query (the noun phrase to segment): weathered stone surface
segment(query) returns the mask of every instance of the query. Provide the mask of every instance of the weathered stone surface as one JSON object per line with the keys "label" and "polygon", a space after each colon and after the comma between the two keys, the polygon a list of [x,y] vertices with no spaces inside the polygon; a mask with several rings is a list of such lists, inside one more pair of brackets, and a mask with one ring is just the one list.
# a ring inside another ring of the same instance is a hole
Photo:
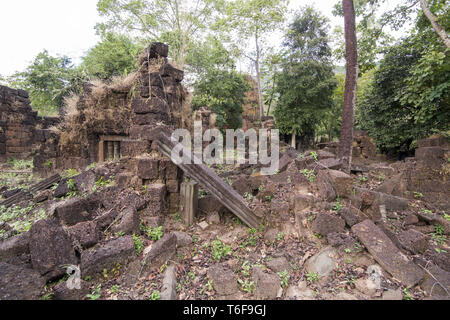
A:
{"label": "weathered stone surface", "polygon": [[291,201],[290,206],[295,213],[298,213],[310,208],[313,203],[314,199],[312,196],[301,194],[297,194],[292,197],[290,203]]}
{"label": "weathered stone surface", "polygon": [[113,226],[112,231],[116,233],[121,232],[125,234],[129,234],[138,233],[140,232],[140,219],[135,207],[131,206],[126,208],[120,213],[120,217],[118,222],[117,224]]}
{"label": "weathered stone surface", "polygon": [[159,267],[165,263],[169,260],[174,256],[176,252],[177,238],[174,233],[170,233],[165,235],[159,240],[152,245],[145,255],[146,267]]}
{"label": "weathered stone surface", "polygon": [[403,295],[401,290],[396,290],[390,289],[383,293],[382,300],[394,301],[395,300],[403,300]]}
{"label": "weathered stone surface", "polygon": [[198,200],[198,208],[201,212],[205,213],[220,212],[224,211],[225,209],[221,203],[213,196],[212,195],[208,195]]}
{"label": "weathered stone surface", "polygon": [[450,273],[444,270],[433,264],[427,265],[427,270],[432,274],[426,273],[424,280],[421,284],[420,287],[425,291],[428,296],[449,296],[450,288]]}
{"label": "weathered stone surface", "polygon": [[174,67],[170,64],[166,64],[162,67],[161,74],[164,77],[169,77],[173,79],[177,82],[181,82],[184,78],[184,71],[178,69]]}
{"label": "weathered stone surface", "polygon": [[449,139],[442,135],[435,135],[425,139],[419,140],[418,143],[418,148],[435,147],[442,147],[446,149],[450,149],[450,143]]}
{"label": "weathered stone surface", "polygon": [[334,248],[330,247],[325,247],[327,248],[322,249],[319,253],[312,257],[308,260],[305,266],[307,271],[316,273],[320,277],[318,278],[326,277],[333,271],[336,266],[337,260],[337,252]]}
{"label": "weathered stone surface", "polygon": [[271,243],[275,242],[279,233],[279,230],[271,228],[272,229],[268,229],[264,235],[264,240],[267,242]]}
{"label": "weathered stone surface", "polygon": [[138,160],[138,173],[137,171],[138,176],[142,179],[149,180],[153,180],[157,179],[159,174],[158,169],[158,161],[157,159],[147,158],[142,158]]}
{"label": "weathered stone surface", "polygon": [[267,267],[271,270],[276,273],[287,271],[288,273],[292,271],[292,268],[289,263],[285,257],[279,257],[281,258],[277,258],[273,259],[267,263]]}
{"label": "weathered stone surface", "polygon": [[29,253],[29,248],[30,234],[31,233],[27,232],[20,235],[7,239],[0,242],[0,261],[5,261],[12,257],[20,255],[24,253]]}
{"label": "weathered stone surface", "polygon": [[115,210],[111,209],[96,218],[94,221],[99,229],[102,230],[106,229],[107,228],[114,222],[118,215],[118,212]]}
{"label": "weathered stone surface", "polygon": [[337,196],[342,197],[348,196],[351,195],[352,189],[352,185],[353,181],[351,177],[351,176],[343,172],[335,170],[327,170],[326,173],[328,177],[329,181],[333,187],[335,191]]}
{"label": "weathered stone surface", "polygon": [[120,205],[122,208],[126,208],[133,207],[138,211],[144,209],[147,205],[147,200],[137,192],[131,192],[126,196],[122,199],[120,201]]}
{"label": "weathered stone surface", "polygon": [[328,159],[320,160],[318,163],[321,168],[324,168],[336,170],[340,169],[342,166],[341,162],[337,159],[331,158],[326,158]]}
{"label": "weathered stone surface", "polygon": [[418,215],[412,214],[408,214],[405,219],[404,221],[404,225],[407,226],[416,224],[420,221],[419,220],[417,216]]}
{"label": "weathered stone surface", "polygon": [[384,233],[381,229],[374,224],[371,220],[367,220],[352,227],[352,231],[360,240],[375,259],[385,270],[404,284],[408,286],[412,286],[418,283],[424,276],[424,272],[404,255]]}
{"label": "weathered stone surface", "polygon": [[314,292],[310,289],[307,287],[307,283],[305,281],[301,281],[297,286],[291,286],[287,288],[286,293],[286,299],[305,300],[314,300]]}
{"label": "weathered stone surface", "polygon": [[234,294],[238,291],[237,279],[234,273],[222,264],[216,264],[208,269],[208,277],[212,282],[213,287],[217,295],[222,296],[228,296]]}
{"label": "weathered stone surface", "polygon": [[78,223],[90,220],[91,215],[88,211],[87,205],[87,201],[82,198],[73,198],[66,201],[55,209],[55,214],[58,219],[64,224],[68,226],[74,225]]}
{"label": "weathered stone surface", "polygon": [[333,214],[322,213],[318,213],[314,221],[313,226],[313,230],[317,233],[326,237],[329,233],[337,233],[345,231],[345,221],[337,215]]}
{"label": "weathered stone surface", "polygon": [[83,277],[97,273],[103,272],[104,269],[110,269],[116,266],[117,262],[123,265],[133,257],[136,253],[134,243],[132,236],[125,236],[117,239],[114,239],[89,250],[86,250],[81,253],[81,267],[82,277]]}
{"label": "weathered stone surface", "polygon": [[167,268],[164,275],[163,284],[161,292],[161,296],[160,300],[176,300],[176,288],[177,284],[176,277],[175,266],[172,265],[168,267]]}
{"label": "weathered stone surface", "polygon": [[59,224],[54,219],[40,220],[32,226],[30,230],[30,241],[29,246],[33,268],[48,280],[53,279],[65,274],[65,269],[60,266],[66,265],[76,265],[78,262],[69,236]]}
{"label": "weathered stone surface", "polygon": [[345,220],[346,224],[350,227],[361,222],[362,222],[368,218],[365,214],[356,208],[352,206],[341,209],[339,212],[340,216]]}
{"label": "weathered stone surface", "polygon": [[92,221],[84,222],[79,223],[74,226],[68,228],[67,230],[72,239],[78,243],[84,248],[88,248],[93,246],[98,243],[99,239],[99,231],[96,223]]}
{"label": "weathered stone surface", "polygon": [[210,224],[219,224],[220,222],[220,216],[218,212],[211,212],[213,213],[209,213],[207,217],[207,222]]}
{"label": "weathered stone surface", "polygon": [[40,192],[35,196],[33,198],[33,202],[38,203],[44,202],[45,201],[51,198],[52,194],[52,191],[50,190],[45,190]]}
{"label": "weathered stone surface", "polygon": [[413,229],[403,231],[398,234],[398,240],[403,247],[408,250],[414,254],[424,253],[428,247],[428,237],[425,235]]}
{"label": "weathered stone surface", "polygon": [[366,295],[370,297],[374,295],[375,294],[377,290],[377,286],[375,282],[371,279],[360,278],[355,281],[355,285],[357,290]]}
{"label": "weathered stone surface", "polygon": [[277,298],[279,292],[281,288],[281,283],[280,278],[276,274],[264,272],[261,268],[257,267],[253,267],[253,273],[252,277],[256,287],[255,294],[256,298],[266,300],[264,299],[271,300]]}
{"label": "weathered stone surface", "polygon": [[328,178],[326,170],[320,170],[318,174],[317,173],[316,182],[317,186],[320,192],[319,192],[321,199],[325,200],[326,201],[333,201],[337,198],[336,192],[333,187],[333,186]]}
{"label": "weathered stone surface", "polygon": [[151,184],[148,185],[146,198],[148,199],[148,206],[144,213],[144,215],[148,216],[152,216],[156,215],[165,214],[167,210],[167,202],[166,198],[167,190],[165,184]]}
{"label": "weathered stone surface", "polygon": [[58,185],[58,187],[54,190],[53,195],[55,198],[59,198],[63,197],[68,194],[71,190],[69,187],[67,183],[70,179],[66,179],[68,178],[61,180],[61,181]]}
{"label": "weathered stone surface", "polygon": [[179,232],[177,231],[172,233],[176,234],[175,235],[177,239],[177,246],[179,247],[183,247],[188,246],[193,243],[192,237],[188,234],[184,232]]}
{"label": "weathered stone surface", "polygon": [[53,287],[53,296],[54,300],[60,300],[71,301],[82,300],[89,292],[89,287],[88,283],[82,280],[80,282],[80,289],[71,289],[67,286],[67,282],[65,281],[59,283]]}
{"label": "weathered stone surface", "polygon": [[0,262],[0,300],[37,300],[40,296],[40,294],[44,287],[46,282],[45,280],[37,271],[23,267]]}

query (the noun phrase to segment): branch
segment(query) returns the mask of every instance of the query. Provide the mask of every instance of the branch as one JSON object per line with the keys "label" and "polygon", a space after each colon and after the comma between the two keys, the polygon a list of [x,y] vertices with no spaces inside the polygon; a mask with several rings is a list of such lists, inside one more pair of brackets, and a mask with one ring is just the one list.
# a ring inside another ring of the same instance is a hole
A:
{"label": "branch", "polygon": [[422,10],[427,18],[431,23],[434,29],[443,41],[447,48],[450,48],[450,41],[449,36],[446,31],[437,21],[437,19],[428,7],[425,0],[420,0]]}

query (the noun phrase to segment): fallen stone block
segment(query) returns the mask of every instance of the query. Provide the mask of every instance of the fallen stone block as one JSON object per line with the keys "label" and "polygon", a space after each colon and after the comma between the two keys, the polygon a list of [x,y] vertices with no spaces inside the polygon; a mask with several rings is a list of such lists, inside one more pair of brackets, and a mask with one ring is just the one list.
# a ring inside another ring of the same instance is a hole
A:
{"label": "fallen stone block", "polygon": [[271,300],[277,298],[279,293],[281,289],[281,281],[279,276],[270,272],[271,273],[265,273],[262,269],[258,267],[253,267],[253,280],[255,284],[256,289],[255,290],[255,295],[257,299],[267,300]]}
{"label": "fallen stone block", "polygon": [[146,268],[155,267],[159,267],[165,263],[169,260],[174,256],[176,252],[177,238],[174,233],[170,233],[165,235],[159,240],[153,244],[152,244],[150,249],[145,251],[145,264]]}
{"label": "fallen stone block", "polygon": [[131,206],[126,208],[120,213],[120,217],[116,225],[112,226],[112,231],[115,233],[131,234],[135,233],[136,234],[140,232],[140,219],[135,207]]}
{"label": "fallen stone block", "polygon": [[326,247],[319,252],[308,260],[305,266],[308,272],[316,273],[320,279],[321,278],[326,277],[336,268],[337,258],[338,255],[336,250],[332,247]]}
{"label": "fallen stone block", "polygon": [[413,229],[403,231],[398,234],[398,239],[403,248],[407,249],[414,254],[424,253],[427,249],[429,245],[428,242],[429,238],[425,235]]}
{"label": "fallen stone block", "polygon": [[281,258],[277,258],[273,259],[267,263],[267,267],[271,270],[276,273],[284,272],[285,271],[289,273],[292,272],[292,268],[288,261],[285,257],[279,257]]}
{"label": "fallen stone block", "polygon": [[339,233],[345,231],[345,221],[337,215],[333,214],[322,213],[318,213],[313,223],[313,231],[316,233],[326,237],[329,233]]}
{"label": "fallen stone block", "polygon": [[80,244],[84,249],[89,248],[93,246],[98,243],[99,239],[99,231],[96,223],[92,221],[84,222],[79,223],[74,226],[68,228],[67,230],[72,239]]}
{"label": "fallen stone block", "polygon": [[341,209],[339,212],[340,215],[345,221],[348,226],[351,227],[358,223],[362,222],[368,218],[363,212],[352,206]]}
{"label": "fallen stone block", "polygon": [[237,279],[234,273],[222,264],[217,264],[210,267],[207,274],[209,279],[212,281],[212,285],[217,295],[222,296],[228,296],[234,294],[238,292]]}
{"label": "fallen stone block", "polygon": [[0,242],[0,261],[5,261],[11,258],[25,253],[29,253],[29,248],[30,234],[31,233],[27,232]]}
{"label": "fallen stone block", "polygon": [[87,201],[82,198],[73,198],[66,201],[60,205],[55,209],[55,216],[64,224],[68,226],[72,226],[78,223],[87,221],[91,219],[91,215],[88,211],[87,205]]}
{"label": "fallen stone block", "polygon": [[65,274],[65,269],[61,266],[68,265],[78,265],[78,260],[75,254],[70,237],[58,223],[54,219],[40,220],[32,226],[30,230],[30,241],[29,246],[33,268],[48,280],[54,279]]}
{"label": "fallen stone block", "polygon": [[423,279],[425,273],[418,266],[408,259],[406,255],[401,252],[380,228],[375,225],[371,220],[367,220],[352,227],[353,232],[374,258],[387,272],[407,286],[413,286]]}
{"label": "fallen stone block", "polygon": [[0,263],[0,300],[38,300],[40,296],[41,292],[44,288],[46,281],[37,271],[20,266],[13,265],[5,263]]}
{"label": "fallen stone block", "polygon": [[171,266],[167,267],[167,268],[164,275],[163,284],[161,292],[161,296],[160,300],[176,300],[177,295],[176,292],[176,288],[177,284],[176,277],[175,266]]}
{"label": "fallen stone block", "polygon": [[157,159],[147,158],[142,158],[138,160],[138,169],[137,174],[139,178],[147,180],[156,180],[158,177],[159,173],[158,168],[159,168]]}
{"label": "fallen stone block", "polygon": [[86,250],[81,253],[81,263],[80,267],[82,274],[82,279],[86,276],[91,276],[97,273],[101,273],[105,269],[109,270],[115,267],[118,263],[123,266],[136,255],[136,252],[132,236],[124,236],[117,239],[114,239],[89,250]]}

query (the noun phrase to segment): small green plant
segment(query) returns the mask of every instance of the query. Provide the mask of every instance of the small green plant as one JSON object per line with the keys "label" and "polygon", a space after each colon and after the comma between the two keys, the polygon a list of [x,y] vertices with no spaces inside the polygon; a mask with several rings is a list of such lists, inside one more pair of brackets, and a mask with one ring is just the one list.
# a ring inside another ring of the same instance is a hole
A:
{"label": "small green plant", "polygon": [[313,157],[314,161],[318,161],[318,156],[317,152],[313,151],[309,154]]}
{"label": "small green plant", "polygon": [[439,254],[444,253],[448,252],[439,248],[435,248],[435,251]]}
{"label": "small green plant", "polygon": [[385,181],[386,177],[384,174],[382,174],[378,177],[380,181]]}
{"label": "small green plant", "polygon": [[214,260],[219,261],[223,258],[229,255],[231,255],[232,251],[232,247],[223,243],[220,239],[217,238],[216,240],[212,241],[212,255],[214,259]]}
{"label": "small green plant", "polygon": [[283,232],[281,232],[277,234],[277,241],[283,241],[285,237],[285,233]]}
{"label": "small green plant", "polygon": [[435,225],[435,231],[432,235],[432,239],[438,243],[440,245],[441,245],[445,244],[446,238],[446,237],[444,234],[444,230],[442,226],[440,225]]}
{"label": "small green plant", "polygon": [[175,220],[179,222],[182,222],[182,219],[179,213],[178,212],[173,215],[174,219]]}
{"label": "small green plant", "polygon": [[274,196],[272,195],[268,196],[266,196],[265,199],[266,202],[271,202]]}
{"label": "small green plant", "polygon": [[151,240],[156,241],[160,240],[163,236],[163,227],[161,226],[158,227],[153,229],[151,228],[149,228],[147,235],[150,239]]}
{"label": "small green plant", "polygon": [[310,182],[314,182],[316,178],[316,177],[313,170],[305,169],[301,170],[300,173],[304,175],[308,180]]}
{"label": "small green plant", "polygon": [[368,181],[368,178],[367,177],[363,175],[364,176],[360,176],[358,179],[360,183],[363,183]]}
{"label": "small green plant", "polygon": [[143,249],[144,244],[143,241],[140,236],[133,234],[133,239],[137,255],[140,255]]}
{"label": "small green plant", "polygon": [[61,175],[62,178],[65,179],[69,179],[74,177],[80,174],[79,173],[76,169],[68,169],[64,171]]}
{"label": "small green plant", "polygon": [[414,299],[410,292],[409,293],[410,286],[407,286],[409,287],[403,289],[403,293],[404,295],[403,300],[414,300]]}
{"label": "small green plant", "polygon": [[86,276],[84,280],[87,282],[88,282],[93,278],[90,276]]}
{"label": "small green plant", "polygon": [[118,237],[123,237],[125,234],[125,232],[121,231],[119,233],[118,231],[115,235]]}
{"label": "small green plant", "polygon": [[422,211],[426,214],[433,214],[433,212],[431,210],[423,208]]}
{"label": "small green plant", "polygon": [[94,291],[93,290],[91,294],[87,294],[86,297],[90,300],[98,300],[100,298],[101,294],[101,285],[102,284],[98,285],[96,289]]}
{"label": "small green plant", "polygon": [[319,280],[318,274],[315,272],[308,272],[306,275],[306,280],[310,283],[311,283],[315,282]]}
{"label": "small green plant", "polygon": [[160,299],[161,297],[161,295],[159,291],[154,291],[150,294],[149,299],[150,300],[155,301]]}
{"label": "small green plant", "polygon": [[245,198],[250,202],[253,200],[254,196],[252,194],[246,193],[244,194],[244,198]]}
{"label": "small green plant", "polygon": [[52,161],[51,161],[47,161],[46,163],[46,167],[50,169],[51,167],[52,169],[53,163]]}
{"label": "small green plant", "polygon": [[242,291],[246,292],[251,294],[254,290],[255,289],[255,285],[253,281],[246,280],[238,279],[238,282],[241,286]]}
{"label": "small green plant", "polygon": [[286,270],[282,272],[278,272],[277,274],[280,278],[281,283],[281,287],[283,288],[287,287],[290,279],[290,277],[287,271]]}
{"label": "small green plant", "polygon": [[117,285],[113,285],[111,288],[111,292],[113,293],[117,293],[119,290],[119,286]]}
{"label": "small green plant", "polygon": [[351,253],[352,250],[349,248],[347,248],[343,251],[346,253]]}
{"label": "small green plant", "polygon": [[343,208],[343,204],[340,201],[340,199],[337,199],[336,203],[334,204],[333,209],[334,211],[338,212]]}
{"label": "small green plant", "polygon": [[425,196],[420,192],[415,192],[413,193],[414,197],[414,198],[419,199],[423,198]]}
{"label": "small green plant", "polygon": [[251,269],[250,265],[248,261],[245,261],[242,265],[241,269],[241,273],[245,276],[246,276],[246,277],[250,275],[250,269]]}
{"label": "small green plant", "polygon": [[447,219],[445,220],[450,221],[450,215],[448,214],[444,214],[444,219]]}

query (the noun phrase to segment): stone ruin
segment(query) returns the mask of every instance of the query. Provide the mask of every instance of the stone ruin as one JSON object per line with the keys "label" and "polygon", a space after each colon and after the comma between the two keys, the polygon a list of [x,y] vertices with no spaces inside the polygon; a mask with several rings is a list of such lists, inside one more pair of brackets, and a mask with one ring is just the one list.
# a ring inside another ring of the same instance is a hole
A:
{"label": "stone ruin", "polygon": [[56,117],[39,117],[37,112],[33,111],[31,107],[29,97],[26,91],[18,89],[12,89],[4,86],[0,86],[0,160],[4,161],[5,159],[12,158],[18,159],[27,158],[31,155],[35,147],[47,138],[44,133],[44,130],[58,123],[59,119]]}
{"label": "stone ruin", "polygon": [[[394,292],[397,299],[402,297],[402,289],[416,286],[431,296],[447,296],[450,289],[449,253],[434,250],[437,245],[430,240],[437,224],[441,225],[443,235],[450,235],[449,222],[440,215],[438,209],[448,210],[449,141],[439,135],[420,141],[415,157],[396,163],[372,163],[355,167],[356,176],[343,173],[332,147],[301,155],[295,150],[284,145],[282,149],[279,171],[275,176],[261,176],[256,167],[245,164],[219,173],[221,187],[228,193],[229,186],[248,201],[248,208],[263,222],[265,230],[251,238],[247,227],[237,224],[229,230],[220,229],[230,212],[219,199],[221,195],[207,195],[198,200],[198,209],[207,219],[186,229],[184,222],[176,223],[167,213],[180,213],[181,186],[186,176],[169,159],[161,154],[159,134],[180,127],[190,128],[183,116],[184,89],[181,83],[184,74],[167,62],[167,46],[154,42],[140,58],[141,69],[119,83],[85,85],[84,94],[65,111],[65,121],[54,127],[44,126],[38,130],[44,138],[35,158],[35,173],[46,177],[66,169],[87,169],[72,177],[51,176],[45,188],[30,188],[39,192],[29,195],[38,209],[43,208],[49,216],[32,225],[29,231],[16,235],[12,233],[0,245],[0,299],[38,299],[46,283],[51,285],[55,299],[83,299],[94,287],[86,281],[81,281],[81,290],[69,290],[62,278],[65,274],[62,264],[80,265],[82,280],[90,276],[104,284],[105,276],[120,280],[121,287],[133,288],[138,281],[145,281],[169,261],[175,261],[185,267],[183,256],[206,268],[197,278],[205,286],[208,279],[212,282],[217,298],[236,299],[250,298],[276,299],[281,291],[285,299],[313,298],[312,290],[300,282],[283,289],[278,274],[286,271],[298,280],[307,272],[318,276],[317,290],[330,280],[336,285],[347,280],[333,271],[338,263],[345,277],[357,275],[355,286],[355,297],[384,298]],[[232,259],[212,265],[191,249],[208,251],[210,241],[220,236],[225,243],[238,249],[243,245],[243,259],[268,266],[266,271],[255,265],[249,270],[255,285],[254,295],[244,295],[239,290],[236,273],[242,271],[242,265]],[[164,272],[161,289],[161,299],[182,299],[175,289],[181,273],[171,265]],[[142,244],[142,251],[138,255],[134,236],[164,225],[165,235],[159,240]],[[362,132],[355,137],[356,154],[367,160],[373,158],[373,144]],[[367,274],[374,268],[382,273],[383,285],[389,283],[390,290],[378,289]],[[211,113],[205,108],[198,115],[209,128]],[[191,167],[194,175],[211,178],[201,167]],[[359,178],[364,176],[379,181],[377,188]],[[325,286],[320,298],[334,299]],[[351,258],[356,267],[348,272],[349,264],[343,261]],[[249,247],[251,240],[262,242],[261,246]],[[265,119],[267,127],[273,127],[273,119]],[[356,298],[348,294],[339,294],[339,298]],[[199,243],[194,243],[189,231],[195,234]],[[420,196],[431,201],[422,203],[416,198]],[[420,205],[426,205],[430,212],[423,212]],[[47,188],[57,179],[55,188]],[[225,194],[221,197],[236,202]],[[204,298],[196,291],[195,298]],[[70,196],[76,189],[77,197]],[[99,187],[99,192],[89,192]],[[300,268],[294,271],[293,264]]]}

